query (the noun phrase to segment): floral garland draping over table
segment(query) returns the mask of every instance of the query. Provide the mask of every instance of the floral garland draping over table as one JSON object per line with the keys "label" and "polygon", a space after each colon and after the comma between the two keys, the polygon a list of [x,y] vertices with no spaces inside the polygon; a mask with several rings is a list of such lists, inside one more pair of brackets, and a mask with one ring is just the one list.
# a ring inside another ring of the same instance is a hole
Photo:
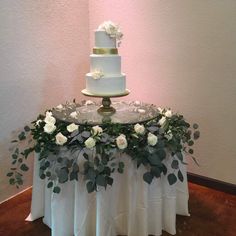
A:
{"label": "floral garland draping over table", "polygon": [[[89,193],[97,190],[100,185],[105,188],[113,183],[112,173],[116,171],[122,174],[124,170],[125,166],[120,155],[126,154],[136,163],[137,168],[141,165],[146,166],[146,171],[143,175],[143,180],[149,184],[155,179],[167,174],[167,168],[163,161],[169,152],[171,155],[171,166],[172,170],[168,172],[167,180],[171,186],[177,181],[183,181],[183,175],[179,169],[179,165],[185,164],[183,156],[183,152],[188,153],[193,159],[197,163],[196,159],[192,156],[194,152],[192,147],[195,141],[200,135],[197,124],[191,125],[187,123],[182,115],[173,113],[170,109],[155,108],[156,116],[141,123],[130,124],[114,123],[110,121],[105,121],[98,125],[89,123],[79,124],[76,121],[79,115],[74,109],[76,107],[82,107],[92,105],[93,101],[88,101],[82,104],[68,103],[57,107],[47,111],[32,122],[32,127],[25,126],[24,130],[20,132],[17,139],[13,140],[14,146],[12,157],[12,166],[8,174],[10,184],[18,187],[23,184],[23,173],[29,169],[25,162],[30,153],[35,152],[39,154],[40,167],[39,174],[41,179],[47,179],[47,188],[53,188],[54,193],[60,193],[60,185],[68,181],[78,180],[79,175],[83,176],[87,189]],[[66,111],[71,111],[68,115],[70,119],[55,119],[54,113]],[[71,154],[63,157],[58,154],[64,149],[68,150]],[[145,113],[144,109],[139,108],[140,103],[137,103],[136,110],[140,113]],[[83,165],[79,165],[78,159],[81,154],[84,159]],[[27,146],[22,148],[24,141]]]}

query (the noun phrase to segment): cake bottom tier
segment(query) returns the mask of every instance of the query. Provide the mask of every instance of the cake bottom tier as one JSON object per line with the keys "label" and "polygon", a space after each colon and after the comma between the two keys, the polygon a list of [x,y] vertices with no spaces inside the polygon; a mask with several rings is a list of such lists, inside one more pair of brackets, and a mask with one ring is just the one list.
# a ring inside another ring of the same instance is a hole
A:
{"label": "cake bottom tier", "polygon": [[118,75],[114,76],[110,76],[108,77],[106,76],[95,80],[89,72],[87,75],[86,73],[86,90],[91,93],[95,95],[115,95],[124,93],[126,89],[126,78],[125,74]]}

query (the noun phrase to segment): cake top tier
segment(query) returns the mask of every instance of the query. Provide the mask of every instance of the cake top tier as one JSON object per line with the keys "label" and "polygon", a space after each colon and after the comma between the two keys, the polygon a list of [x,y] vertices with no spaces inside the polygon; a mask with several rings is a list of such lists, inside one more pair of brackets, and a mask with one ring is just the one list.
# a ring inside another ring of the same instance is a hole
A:
{"label": "cake top tier", "polygon": [[102,48],[116,48],[120,43],[123,35],[118,25],[110,21],[106,21],[102,23],[95,32],[95,47]]}

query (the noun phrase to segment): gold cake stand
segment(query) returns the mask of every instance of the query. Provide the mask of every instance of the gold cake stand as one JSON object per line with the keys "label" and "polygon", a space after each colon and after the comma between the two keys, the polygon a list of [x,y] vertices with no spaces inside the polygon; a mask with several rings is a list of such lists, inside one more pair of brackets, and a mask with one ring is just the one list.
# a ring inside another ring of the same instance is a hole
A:
{"label": "gold cake stand", "polygon": [[130,92],[130,90],[126,89],[124,93],[108,95],[100,95],[94,94],[90,92],[85,89],[84,89],[80,92],[86,96],[93,97],[102,98],[102,106],[96,111],[100,114],[106,116],[110,116],[116,112],[115,108],[111,106],[111,100],[110,98],[116,97],[120,97],[127,96]]}

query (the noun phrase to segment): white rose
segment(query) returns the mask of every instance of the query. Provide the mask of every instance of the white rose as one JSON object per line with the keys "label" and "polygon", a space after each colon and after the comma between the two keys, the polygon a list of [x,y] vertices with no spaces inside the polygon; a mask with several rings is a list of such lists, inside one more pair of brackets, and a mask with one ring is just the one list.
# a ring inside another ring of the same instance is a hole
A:
{"label": "white rose", "polygon": [[73,123],[71,124],[66,127],[68,132],[72,133],[73,131],[78,130],[78,128],[79,126]]}
{"label": "white rose", "polygon": [[49,134],[53,133],[54,130],[55,132],[56,126],[54,124],[50,123],[46,123],[44,127],[44,132],[45,132]]}
{"label": "white rose", "polygon": [[44,120],[45,122],[45,123],[49,124],[53,124],[53,126],[56,122],[56,120],[53,116],[49,115],[51,116],[46,116]]}
{"label": "white rose", "polygon": [[171,110],[167,110],[165,113],[165,116],[169,118],[172,116],[172,111]]}
{"label": "white rose", "polygon": [[145,127],[144,126],[137,123],[134,127],[135,132],[138,134],[144,134],[145,130]]}
{"label": "white rose", "polygon": [[48,116],[52,116],[52,112],[47,111],[46,114],[46,118]]}
{"label": "white rose", "polygon": [[96,140],[91,137],[89,137],[85,142],[85,146],[90,149],[92,149],[96,144]]}
{"label": "white rose", "polygon": [[92,131],[93,135],[98,135],[102,133],[103,131],[103,129],[99,126],[97,125],[92,127]]}
{"label": "white rose", "polygon": [[148,133],[148,138],[147,136],[148,144],[151,146],[155,146],[158,140],[158,137],[155,135],[151,133]]}
{"label": "white rose", "polygon": [[116,143],[119,149],[125,149],[126,148],[128,144],[126,138],[127,137],[123,134],[122,134],[116,138]]}
{"label": "white rose", "polygon": [[61,132],[59,133],[55,136],[56,138],[56,144],[61,145],[62,145],[67,142],[67,138],[68,137],[64,136]]}
{"label": "white rose", "polygon": [[102,78],[104,76],[104,72],[103,74],[102,70],[98,69],[96,69],[91,73],[94,80],[95,79],[96,80]]}
{"label": "white rose", "polygon": [[164,112],[162,111],[164,110],[160,107],[157,108],[160,113]]}
{"label": "white rose", "polygon": [[166,135],[165,133],[165,137],[166,137],[168,141],[172,139],[173,137],[173,135],[170,129],[167,133]]}
{"label": "white rose", "polygon": [[76,119],[78,114],[77,113],[75,110],[74,112],[70,113],[70,117]]}
{"label": "white rose", "polygon": [[163,116],[159,121],[159,124],[162,126],[166,121],[166,117]]}
{"label": "white rose", "polygon": [[36,121],[36,125],[39,126],[42,121],[41,119],[40,119]]}

